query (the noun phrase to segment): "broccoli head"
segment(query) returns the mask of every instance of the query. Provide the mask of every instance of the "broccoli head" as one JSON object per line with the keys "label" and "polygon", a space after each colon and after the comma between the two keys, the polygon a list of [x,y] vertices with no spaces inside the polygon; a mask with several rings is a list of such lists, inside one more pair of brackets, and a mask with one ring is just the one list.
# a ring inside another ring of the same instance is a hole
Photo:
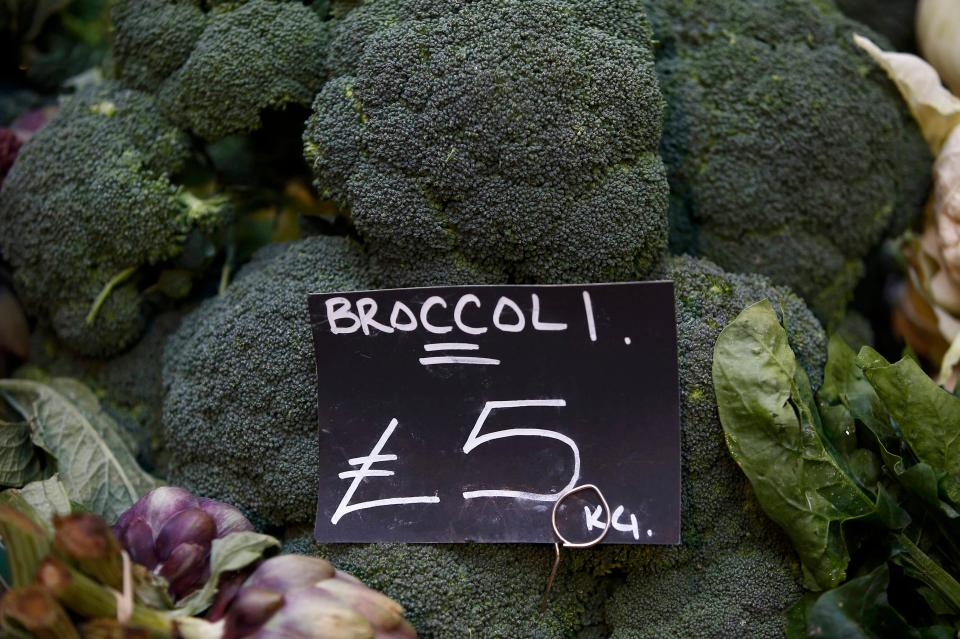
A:
{"label": "broccoli head", "polygon": [[662,148],[671,186],[671,249],[706,256],[729,271],[761,273],[801,294],[824,322],[838,319],[863,271],[862,259],[885,234],[902,232],[920,211],[929,185],[930,153],[891,81],[852,42],[851,33],[867,29],[843,17],[827,3],[804,0],[709,0],[693,3],[682,0],[647,0],[658,46],[657,69],[668,106]]}
{"label": "broccoli head", "polygon": [[816,318],[796,295],[784,288],[773,286],[766,277],[750,274],[729,274],[708,261],[683,256],[672,259],[667,275],[675,284],[678,327],[678,349],[681,390],[682,484],[681,547],[602,547],[586,560],[602,573],[619,569],[627,575],[606,606],[607,623],[616,639],[707,637],[783,637],[782,611],[802,594],[799,565],[788,541],[760,509],[748,482],[727,451],[712,384],[713,347],[720,332],[745,307],[766,297],[779,309],[799,359],[814,383],[819,383],[826,357],[826,337]]}
{"label": "broccoli head", "polygon": [[198,3],[185,3],[172,0],[120,0],[113,9],[112,17],[115,25],[114,52],[122,80],[139,89],[156,91],[161,109],[170,120],[208,140],[215,140],[230,134],[257,129],[261,123],[261,112],[270,109],[281,109],[291,104],[309,106],[325,77],[325,55],[328,36],[326,24],[318,11],[298,1],[250,0],[243,2],[217,3],[206,13]]}
{"label": "broccoli head", "polygon": [[343,238],[314,237],[287,244],[274,244],[259,250],[222,295],[206,301],[187,317],[166,346],[164,364],[164,423],[167,441],[177,442],[177,453],[170,461],[170,481],[239,506],[262,522],[278,524],[308,520],[315,510],[317,465],[316,381],[312,337],[307,314],[307,295],[318,291],[375,289],[375,282],[363,252]]}
{"label": "broccoli head", "polygon": [[663,105],[653,64],[648,23],[639,1],[506,0],[457,3],[444,1],[384,0],[357,6],[332,23],[328,65],[332,77],[317,95],[304,137],[305,154],[316,175],[318,188],[345,208],[391,285],[415,285],[440,279],[447,282],[552,282],[621,280],[649,274],[660,261],[666,242],[667,183],[658,151]]}
{"label": "broccoli head", "polygon": [[109,84],[89,88],[66,100],[57,115],[23,146],[0,191],[0,250],[15,270],[15,283],[29,312],[48,318],[58,337],[79,354],[108,357],[135,342],[143,328],[142,297],[135,281],[137,268],[165,261],[180,253],[183,241],[192,229],[210,230],[222,221],[228,210],[221,200],[204,201],[174,184],[170,176],[182,168],[190,154],[189,138],[160,115],[150,95]]}
{"label": "broccoli head", "polygon": [[[235,503],[261,523],[289,527],[291,548],[323,554],[401,602],[424,636],[568,637],[583,627],[605,623],[623,637],[682,636],[696,626],[706,636],[730,636],[730,628],[780,629],[780,613],[800,593],[799,570],[777,527],[767,520],[753,498],[749,484],[727,453],[712,391],[712,349],[719,332],[744,306],[766,297],[780,307],[798,356],[816,381],[825,358],[825,336],[819,323],[797,296],[757,275],[730,275],[708,262],[688,257],[674,258],[665,274],[676,282],[682,402],[683,504],[682,546],[607,546],[567,555],[548,612],[541,618],[536,611],[552,556],[550,547],[522,545],[314,545],[311,536],[318,473],[314,359],[305,299],[309,292],[376,288],[384,275],[350,239],[317,237],[262,250],[221,297],[209,301],[189,315],[167,345],[164,364],[164,424],[167,440],[177,442],[177,453],[170,461],[170,480],[205,495]],[[688,608],[677,604],[693,592],[697,601]],[[638,596],[663,599],[637,608]],[[615,587],[615,593],[603,617],[603,602]]]}

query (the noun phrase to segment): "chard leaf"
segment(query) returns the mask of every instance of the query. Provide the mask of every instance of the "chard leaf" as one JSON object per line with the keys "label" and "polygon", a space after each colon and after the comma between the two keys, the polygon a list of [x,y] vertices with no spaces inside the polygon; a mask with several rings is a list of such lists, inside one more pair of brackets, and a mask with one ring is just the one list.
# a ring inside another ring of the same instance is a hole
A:
{"label": "chard leaf", "polygon": [[841,466],[827,446],[808,380],[788,344],[786,334],[768,300],[747,308],[721,332],[714,350],[713,378],[721,421],[729,450],[750,481],[763,511],[786,531],[800,556],[806,585],[813,590],[833,588],[844,580],[850,559],[841,524],[877,512],[873,500]]}
{"label": "chard leaf", "polygon": [[43,465],[33,443],[30,425],[28,422],[7,422],[0,419],[0,486],[18,488],[41,477]]}
{"label": "chard leaf", "polygon": [[0,383],[0,391],[33,427],[35,442],[56,459],[60,477],[71,500],[112,522],[143,494],[155,486],[155,480],[141,469],[119,433],[119,426],[102,409],[91,391],[74,380],[54,378],[47,383],[18,379],[2,379]]}
{"label": "chard leaf", "polygon": [[255,532],[244,531],[231,533],[222,538],[213,540],[210,559],[210,577],[203,587],[177,603],[176,615],[193,616],[207,609],[213,602],[218,589],[220,577],[225,573],[245,568],[262,558],[266,552],[281,547],[280,543],[276,538]]}
{"label": "chard leaf", "polygon": [[861,353],[860,362],[865,374],[895,421],[904,439],[918,460],[945,471],[956,479],[960,479],[960,399],[941,388],[911,359],[905,358],[894,364],[890,364],[866,346]]}
{"label": "chard leaf", "polygon": [[884,563],[867,575],[851,579],[842,585],[820,595],[806,611],[807,637],[841,637],[845,639],[875,639],[893,637],[908,639],[920,639],[920,633],[908,624],[904,619],[889,603],[887,595],[889,580],[888,564]]}

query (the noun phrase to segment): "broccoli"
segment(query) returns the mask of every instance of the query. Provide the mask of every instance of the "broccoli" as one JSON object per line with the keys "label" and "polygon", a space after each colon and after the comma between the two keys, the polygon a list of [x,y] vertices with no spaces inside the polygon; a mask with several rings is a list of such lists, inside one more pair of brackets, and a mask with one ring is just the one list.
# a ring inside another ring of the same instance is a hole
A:
{"label": "broccoli", "polygon": [[261,113],[268,109],[281,109],[291,104],[308,107],[326,75],[324,63],[328,36],[326,25],[319,11],[295,1],[251,0],[244,2],[218,3],[205,13],[198,3],[184,3],[171,0],[122,0],[114,7],[112,15],[115,26],[114,53],[122,80],[133,87],[156,92],[161,109],[170,120],[208,140],[216,140],[230,134],[257,129],[261,123]]}
{"label": "broccoli", "polygon": [[826,356],[826,338],[817,320],[798,297],[783,288],[772,286],[765,277],[749,274],[728,274],[710,262],[679,256],[672,261],[667,276],[675,282],[676,291],[681,388],[682,451],[683,458],[682,529],[680,547],[608,547],[594,553],[603,571],[622,567],[627,576],[607,604],[607,622],[617,639],[708,637],[782,637],[782,611],[802,594],[799,564],[787,540],[761,510],[745,477],[728,454],[712,388],[712,348],[722,328],[749,304],[767,297],[780,309],[799,360],[816,385],[821,379]]}
{"label": "broccoli", "polygon": [[851,33],[867,29],[843,17],[827,3],[804,0],[647,0],[657,42],[657,69],[668,106],[662,148],[671,187],[671,250],[706,256],[729,271],[761,273],[801,294],[824,322],[838,319],[863,271],[862,259],[884,235],[903,231],[921,209],[929,186],[930,153],[895,88],[880,69],[852,44]]}
{"label": "broccoli", "polygon": [[[289,547],[323,554],[402,603],[424,636],[567,637],[586,626],[607,625],[621,636],[683,636],[694,627],[707,636],[729,636],[732,628],[780,629],[780,611],[800,594],[798,567],[780,533],[756,505],[748,483],[727,453],[712,393],[711,370],[713,344],[722,327],[747,305],[766,296],[782,307],[791,340],[814,381],[826,358],[824,330],[799,298],[758,275],[730,275],[710,263],[687,257],[675,257],[664,274],[676,282],[682,400],[684,486],[682,546],[608,546],[566,556],[548,614],[540,618],[536,610],[553,554],[548,546],[390,545],[314,546],[308,527],[315,513],[316,459],[315,373],[306,298],[309,292],[377,288],[385,275],[351,239],[316,237],[262,250],[222,296],[208,301],[188,316],[167,345],[164,361],[164,423],[167,441],[177,441],[177,455],[170,460],[169,479],[201,494],[235,503],[260,523],[289,527]],[[695,591],[697,604],[683,608],[676,603]],[[664,600],[638,606],[638,598],[655,594]],[[602,619],[604,600],[615,587],[616,592]]]}
{"label": "broccoli", "polygon": [[164,428],[167,442],[177,442],[177,453],[170,461],[169,475],[172,482],[241,507],[261,522],[280,524],[308,520],[315,509],[314,487],[318,473],[316,454],[316,385],[313,348],[306,307],[307,295],[314,292],[376,288],[376,281],[362,251],[343,238],[314,237],[287,244],[271,245],[259,250],[222,295],[208,300],[185,318],[179,330],[167,342],[164,365]]}
{"label": "broccoli", "polygon": [[23,146],[0,191],[0,251],[14,268],[15,283],[28,311],[49,319],[57,336],[76,352],[98,358],[116,354],[135,342],[143,330],[142,296],[135,281],[137,269],[169,260],[181,252],[184,240],[193,229],[211,231],[230,211],[222,199],[203,200],[171,182],[171,175],[181,169],[190,156],[189,138],[161,117],[150,95],[109,84],[89,88],[66,100],[58,114]]}
{"label": "broccoli", "polygon": [[619,2],[552,0],[515,0],[454,3],[443,1],[383,0],[360,4],[332,23],[328,62],[331,77],[317,95],[304,137],[305,154],[316,175],[318,188],[351,213],[355,227],[391,285],[417,285],[440,278],[447,283],[601,281],[630,279],[652,273],[665,251],[667,186],[659,152],[663,104],[653,66],[648,23],[639,0]]}

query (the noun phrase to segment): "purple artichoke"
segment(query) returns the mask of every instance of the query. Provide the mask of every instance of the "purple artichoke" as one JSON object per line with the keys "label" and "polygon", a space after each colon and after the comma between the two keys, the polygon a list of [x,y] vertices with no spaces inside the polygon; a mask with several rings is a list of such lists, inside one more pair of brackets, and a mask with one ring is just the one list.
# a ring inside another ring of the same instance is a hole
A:
{"label": "purple artichoke", "polygon": [[301,555],[281,555],[262,562],[238,591],[225,616],[223,639],[416,639],[416,632],[405,618],[403,608],[389,597],[366,586],[349,574],[337,570],[325,560]]}
{"label": "purple artichoke", "polygon": [[151,491],[120,516],[114,527],[115,533],[133,561],[152,570],[168,581],[170,594],[176,599],[181,599],[202,586],[210,578],[209,559],[212,541],[234,532],[252,531],[253,527],[240,511],[229,505],[209,499],[196,497],[184,489],[172,487],[161,487]]}

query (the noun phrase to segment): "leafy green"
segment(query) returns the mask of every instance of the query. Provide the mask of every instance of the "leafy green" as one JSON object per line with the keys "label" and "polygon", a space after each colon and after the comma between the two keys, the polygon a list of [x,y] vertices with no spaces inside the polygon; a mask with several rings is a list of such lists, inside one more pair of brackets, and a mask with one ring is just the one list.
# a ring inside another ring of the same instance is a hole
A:
{"label": "leafy green", "polygon": [[29,422],[7,422],[0,419],[0,486],[13,487],[17,488],[37,479],[42,475],[43,465],[40,458],[36,453]]}
{"label": "leafy green", "polygon": [[792,613],[802,615],[803,623],[788,625],[788,637],[823,637],[853,639],[873,639],[877,637],[899,637],[903,639],[920,639],[920,634],[890,605],[887,595],[889,580],[889,569],[885,563],[866,575],[851,579],[842,585],[813,598],[800,600]]}
{"label": "leafy green", "polygon": [[52,520],[53,516],[69,514],[72,510],[70,500],[65,487],[60,480],[57,474],[48,479],[30,483],[17,490],[5,491],[4,496],[8,493],[18,494],[28,504],[32,507],[37,514],[39,519],[45,522]]}
{"label": "leafy green", "polygon": [[810,637],[941,639],[954,636],[960,624],[960,469],[960,399],[939,387],[908,357],[892,365],[868,346],[856,354],[837,337],[831,339],[823,383],[813,403],[810,384],[797,364],[776,314],[767,301],[745,309],[721,334],[714,351],[714,379],[720,416],[730,452],[748,477],[765,512],[786,531],[799,555],[809,590],[827,590],[804,597],[787,611],[785,626],[789,638]]}
{"label": "leafy green", "polygon": [[888,363],[865,347],[862,359],[865,363],[864,372],[896,423],[906,442],[919,460],[946,471],[955,478],[960,478],[960,399],[941,388],[911,359],[904,359],[894,364]]}
{"label": "leafy green", "polygon": [[70,498],[112,522],[142,495],[155,486],[155,480],[140,468],[114,420],[100,408],[98,401],[91,391],[76,381],[67,379],[53,379],[46,383],[16,379],[2,379],[0,383],[0,392],[32,426],[34,441],[56,459],[59,474]]}
{"label": "leafy green", "polygon": [[721,422],[731,454],[750,480],[761,506],[770,517],[786,530],[801,557],[806,585],[812,589],[832,588],[843,581],[850,558],[843,536],[842,522],[876,512],[874,501],[840,465],[825,445],[820,419],[813,402],[810,384],[787,342],[787,336],[770,302],[763,301],[746,309],[721,332],[715,347],[713,375]]}
{"label": "leafy green", "polygon": [[840,338],[835,335],[830,338],[828,346],[828,359],[824,374],[824,382],[817,395],[821,405],[842,405],[852,417],[866,425],[882,442],[889,442],[898,435],[890,423],[890,418],[886,408],[859,366],[857,354]]}

